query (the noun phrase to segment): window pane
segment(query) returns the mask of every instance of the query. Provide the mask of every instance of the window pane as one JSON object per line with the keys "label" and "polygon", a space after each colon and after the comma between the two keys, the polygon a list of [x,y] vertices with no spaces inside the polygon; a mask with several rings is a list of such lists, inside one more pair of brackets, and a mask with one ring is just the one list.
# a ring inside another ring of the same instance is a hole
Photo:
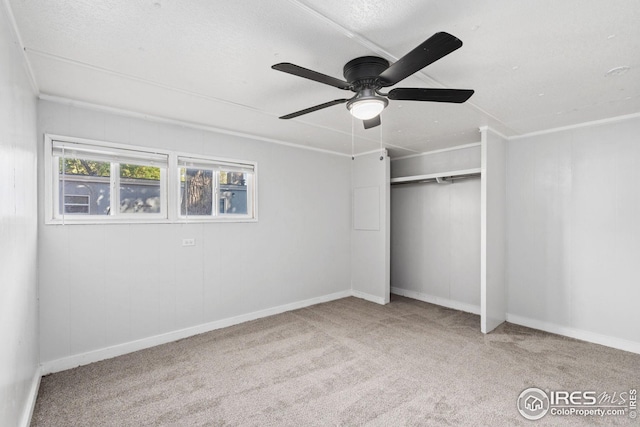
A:
{"label": "window pane", "polygon": [[247,173],[239,172],[234,172],[220,171],[219,214],[247,214]]}
{"label": "window pane", "polygon": [[190,215],[213,215],[213,207],[214,171],[203,169],[198,169],[180,168],[181,184],[181,188],[180,192],[181,202],[181,215],[185,216]]}
{"label": "window pane", "polygon": [[108,215],[110,208],[110,163],[81,159],[60,158],[58,163],[59,177],[59,200],[58,213],[63,214]]}
{"label": "window pane", "polygon": [[66,205],[65,205],[65,214],[88,214],[89,212],[89,206]]}
{"label": "window pane", "polygon": [[161,213],[160,189],[160,167],[146,166],[131,164],[120,164],[120,204],[119,211],[122,213]]}
{"label": "window pane", "polygon": [[68,204],[75,205],[89,205],[89,196],[81,195],[83,196],[75,195],[65,195],[65,204],[70,205]]}
{"label": "window pane", "polygon": [[90,197],[85,195],[65,195],[65,213],[89,214]]}

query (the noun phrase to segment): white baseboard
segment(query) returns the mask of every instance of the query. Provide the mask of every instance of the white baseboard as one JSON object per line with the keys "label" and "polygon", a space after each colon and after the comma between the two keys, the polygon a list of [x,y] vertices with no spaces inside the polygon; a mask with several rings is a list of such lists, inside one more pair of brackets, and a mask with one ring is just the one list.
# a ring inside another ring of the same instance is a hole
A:
{"label": "white baseboard", "polygon": [[[351,296],[359,298],[382,305],[387,303],[384,298],[375,296],[364,292],[353,290],[343,291],[275,307],[255,312],[207,323],[138,340],[42,363],[41,367],[34,375],[22,419],[21,426],[29,426],[39,388],[41,376],[61,371],[174,341],[218,329],[269,316]],[[614,348],[640,354],[640,343],[546,322],[507,313],[506,318],[508,322]],[[479,315],[481,307],[396,287],[391,287],[391,293],[446,307]]]}
{"label": "white baseboard", "polygon": [[390,302],[381,297],[376,296],[363,292],[355,290],[351,290],[351,291],[350,295],[354,297],[362,299],[382,305],[384,305]]}
{"label": "white baseboard", "polygon": [[23,412],[20,423],[21,427],[30,427],[32,417],[36,402],[40,384],[41,378],[41,371],[39,367],[37,367],[34,374],[29,391],[28,395],[27,400],[24,407]]}
{"label": "white baseboard", "polygon": [[560,325],[553,323],[532,319],[517,315],[507,313],[506,318],[507,322],[556,334],[618,349],[634,353],[640,354],[640,342],[631,341],[580,329]]}
{"label": "white baseboard", "polygon": [[41,374],[45,375],[92,363],[163,344],[214,330],[231,326],[245,322],[302,308],[321,303],[348,297],[353,295],[351,290],[339,292],[292,303],[229,318],[203,324],[142,339],[66,357],[50,361],[43,362],[41,366]]}
{"label": "white baseboard", "polygon": [[434,304],[457,310],[479,315],[480,315],[480,306],[465,303],[449,299],[418,292],[397,287],[391,287],[391,293]]}

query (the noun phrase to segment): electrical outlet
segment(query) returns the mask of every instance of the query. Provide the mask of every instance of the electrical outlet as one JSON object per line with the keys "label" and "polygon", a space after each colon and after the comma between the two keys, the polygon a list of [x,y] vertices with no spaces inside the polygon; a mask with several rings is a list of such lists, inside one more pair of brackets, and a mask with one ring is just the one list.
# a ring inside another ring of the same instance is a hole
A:
{"label": "electrical outlet", "polygon": [[193,238],[186,238],[182,240],[182,246],[195,246],[195,239]]}

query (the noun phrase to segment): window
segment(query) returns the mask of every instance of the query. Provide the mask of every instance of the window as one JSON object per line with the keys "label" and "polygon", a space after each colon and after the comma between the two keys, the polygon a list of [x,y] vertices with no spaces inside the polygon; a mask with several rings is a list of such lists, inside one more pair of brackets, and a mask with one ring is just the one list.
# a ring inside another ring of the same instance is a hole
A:
{"label": "window", "polygon": [[159,222],[255,221],[257,217],[256,208],[256,183],[257,163],[198,156],[69,137],[45,135],[45,207],[46,223]]}
{"label": "window", "polygon": [[167,219],[166,199],[168,154],[136,149],[123,148],[96,142],[65,139],[50,139],[50,147],[53,181],[52,206],[55,207],[50,218],[54,220],[69,221],[83,221],[133,219]]}
{"label": "window", "polygon": [[179,191],[180,207],[179,216],[184,219],[197,218],[255,218],[253,207],[255,164],[218,160],[211,158],[199,158],[179,156],[177,160],[179,177]]}

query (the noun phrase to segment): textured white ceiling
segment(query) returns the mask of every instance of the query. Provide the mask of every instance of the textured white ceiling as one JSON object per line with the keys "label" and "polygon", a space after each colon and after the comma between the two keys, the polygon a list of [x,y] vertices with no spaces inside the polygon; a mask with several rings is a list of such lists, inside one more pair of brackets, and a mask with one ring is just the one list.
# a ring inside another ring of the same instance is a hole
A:
{"label": "textured white ceiling", "polygon": [[[352,125],[355,130],[356,152],[371,151],[382,142],[393,157],[479,141],[478,126],[488,125],[508,136],[640,112],[640,3],[636,0],[539,0],[526,2],[509,0],[387,0],[191,1],[167,0],[37,1],[9,0],[40,94],[92,103],[344,153],[351,153]],[[343,104],[289,120],[279,120],[278,116],[345,96],[345,91],[270,69],[277,62],[290,62],[342,79],[343,64],[358,56],[377,55],[393,62],[438,31],[446,31],[463,40],[463,47],[397,85],[401,87],[446,87],[476,90],[474,95],[465,105],[393,101],[381,115],[383,126],[364,131],[360,122],[354,122]],[[607,71],[620,66],[630,67],[626,73],[607,75]]]}

